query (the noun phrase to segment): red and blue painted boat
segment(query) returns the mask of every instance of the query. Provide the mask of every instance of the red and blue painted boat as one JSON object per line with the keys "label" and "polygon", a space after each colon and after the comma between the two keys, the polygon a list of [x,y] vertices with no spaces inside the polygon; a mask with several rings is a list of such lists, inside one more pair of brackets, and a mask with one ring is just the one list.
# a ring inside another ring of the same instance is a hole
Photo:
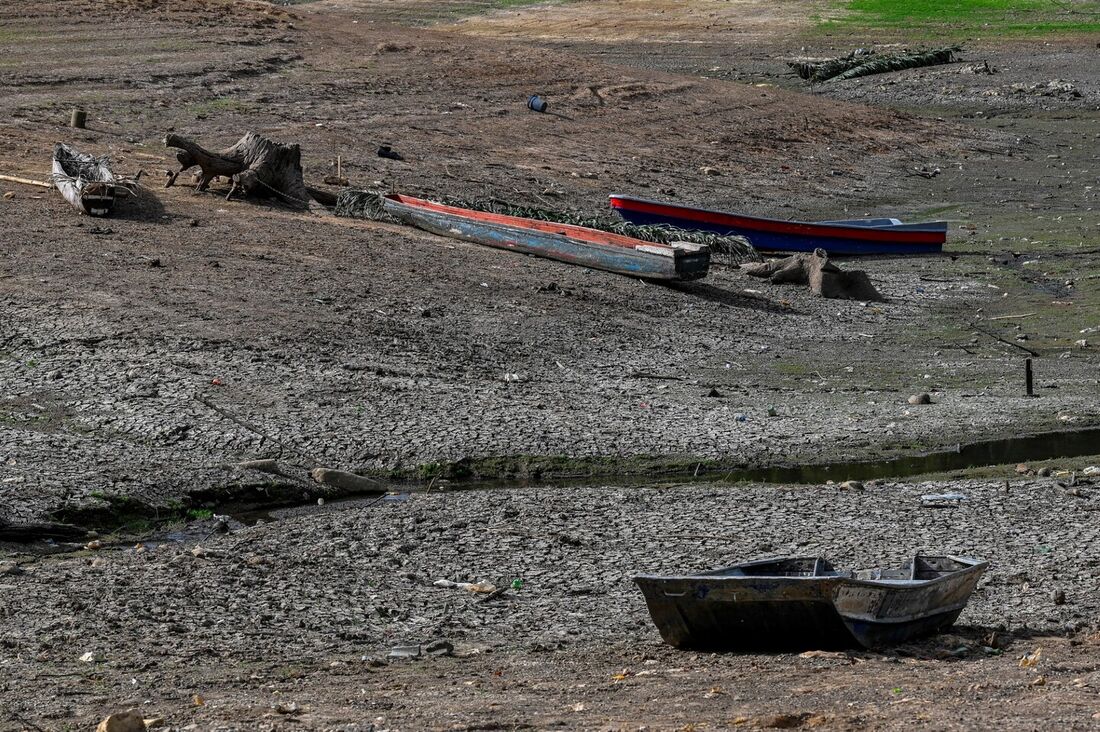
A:
{"label": "red and blue painted boat", "polygon": [[659,244],[590,228],[461,208],[403,195],[389,194],[381,198],[385,211],[403,222],[435,234],[601,270],[645,279],[675,281],[692,280],[705,277],[709,269],[710,251],[706,246],[682,242]]}
{"label": "red and blue painted boat", "polygon": [[646,225],[662,224],[688,230],[705,231],[723,235],[738,235],[747,238],[758,250],[804,252],[821,248],[834,255],[887,255],[940,253],[946,240],[947,222],[905,223],[895,218],[882,218],[812,222],[787,221],[729,213],[654,201],[613,193],[609,198],[611,206],[625,221]]}

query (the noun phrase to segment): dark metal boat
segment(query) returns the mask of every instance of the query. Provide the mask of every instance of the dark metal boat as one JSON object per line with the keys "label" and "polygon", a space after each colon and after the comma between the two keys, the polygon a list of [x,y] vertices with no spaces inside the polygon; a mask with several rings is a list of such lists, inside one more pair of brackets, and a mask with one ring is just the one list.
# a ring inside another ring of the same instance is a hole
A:
{"label": "dark metal boat", "polygon": [[80,152],[69,146],[59,142],[54,148],[51,179],[66,200],[78,210],[91,216],[106,216],[113,210],[119,183],[112,171],[107,157],[97,157]]}
{"label": "dark metal boat", "polygon": [[687,230],[706,231],[722,235],[737,235],[746,237],[756,249],[771,251],[790,251],[809,252],[819,248],[835,255],[886,254],[925,254],[941,252],[947,233],[947,222],[906,223],[894,218],[883,218],[812,222],[788,221],[716,211],[614,194],[609,197],[611,207],[628,222],[643,225],[667,225]]}
{"label": "dark metal boat", "polygon": [[390,194],[382,198],[385,211],[403,222],[436,234],[620,274],[655,280],[692,280],[705,277],[709,269],[710,251],[706,246],[682,242],[667,244],[649,242],[591,228],[466,209],[402,195]]}
{"label": "dark metal boat", "polygon": [[696,575],[672,576],[639,575],[634,578],[644,595],[652,618],[666,643],[677,647],[710,650],[792,650],[845,648],[857,645],[870,648],[894,645],[942,630],[955,622],[989,563],[955,556],[917,556],[899,568],[840,572],[821,557],[788,557],[750,562]]}

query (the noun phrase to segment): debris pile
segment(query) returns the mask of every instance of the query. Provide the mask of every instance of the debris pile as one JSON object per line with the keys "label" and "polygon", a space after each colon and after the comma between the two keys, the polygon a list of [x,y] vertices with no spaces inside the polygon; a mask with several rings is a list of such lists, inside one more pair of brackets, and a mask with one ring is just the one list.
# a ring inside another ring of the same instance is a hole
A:
{"label": "debris pile", "polygon": [[948,46],[943,48],[907,50],[892,54],[879,54],[873,50],[858,49],[844,56],[818,61],[802,61],[788,62],[788,65],[797,76],[812,83],[818,83],[831,80],[840,81],[871,75],[922,67],[952,63],[956,60],[955,55],[963,50],[960,46]]}

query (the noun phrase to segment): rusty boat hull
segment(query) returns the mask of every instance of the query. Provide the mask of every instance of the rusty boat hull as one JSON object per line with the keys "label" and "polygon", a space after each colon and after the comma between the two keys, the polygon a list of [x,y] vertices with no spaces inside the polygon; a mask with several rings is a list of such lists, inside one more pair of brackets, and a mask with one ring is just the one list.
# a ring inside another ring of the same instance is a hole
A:
{"label": "rusty boat hull", "polygon": [[988,564],[984,561],[950,556],[918,556],[896,569],[877,569],[858,572],[838,571],[820,557],[790,557],[746,563],[697,575],[671,576],[640,575],[633,578],[643,592],[652,618],[666,643],[676,647],[704,650],[793,650],[888,647],[941,631],[956,622]]}

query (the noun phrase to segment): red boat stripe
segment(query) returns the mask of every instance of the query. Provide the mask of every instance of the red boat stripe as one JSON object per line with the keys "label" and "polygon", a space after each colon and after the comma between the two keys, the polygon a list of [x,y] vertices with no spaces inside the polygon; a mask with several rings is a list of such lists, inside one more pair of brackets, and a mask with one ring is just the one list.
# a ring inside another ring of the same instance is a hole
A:
{"label": "red boat stripe", "polygon": [[895,231],[870,229],[865,227],[851,227],[821,224],[776,221],[703,210],[673,205],[611,197],[610,202],[613,208],[636,211],[642,213],[675,217],[691,221],[735,228],[793,235],[865,240],[899,244],[920,243],[940,244],[946,240],[946,232]]}

